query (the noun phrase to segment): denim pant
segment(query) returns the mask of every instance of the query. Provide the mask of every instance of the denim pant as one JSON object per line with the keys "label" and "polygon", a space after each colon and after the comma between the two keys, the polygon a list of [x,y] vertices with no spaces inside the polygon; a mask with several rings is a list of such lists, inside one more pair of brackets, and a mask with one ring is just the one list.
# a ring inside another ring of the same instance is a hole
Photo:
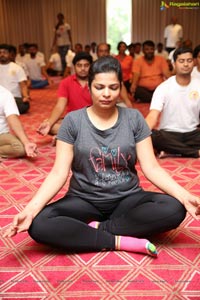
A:
{"label": "denim pant", "polygon": [[31,80],[31,88],[34,89],[39,89],[43,88],[49,84],[48,81],[49,80]]}

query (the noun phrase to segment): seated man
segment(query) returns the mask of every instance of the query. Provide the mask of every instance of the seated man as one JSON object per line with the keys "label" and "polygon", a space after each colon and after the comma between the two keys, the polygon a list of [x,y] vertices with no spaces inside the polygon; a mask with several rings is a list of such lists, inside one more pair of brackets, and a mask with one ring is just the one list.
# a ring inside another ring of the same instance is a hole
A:
{"label": "seated man", "polygon": [[130,89],[134,96],[135,100],[138,100],[138,102],[150,102],[154,91],[158,85],[171,75],[169,69],[166,59],[160,56],[155,56],[154,52],[155,50],[155,45],[153,41],[146,40],[143,44],[143,49],[144,55],[134,60],[132,74],[133,72],[132,84]]}
{"label": "seated man", "polygon": [[29,101],[29,94],[27,82],[27,78],[24,71],[22,67],[12,61],[11,55],[11,51],[12,47],[6,44],[1,44],[0,47],[0,85],[1,85],[11,92],[14,97],[18,107],[20,114],[26,113],[29,109],[30,106]]}
{"label": "seated man", "polygon": [[[23,127],[18,117],[19,113],[14,99],[12,95],[8,90],[1,86],[0,87],[0,158],[7,158],[22,157],[26,155],[30,157],[35,157],[36,155],[37,148],[35,143],[30,142],[24,131]],[[9,126],[15,134],[15,135],[11,134],[9,131]]]}
{"label": "seated man", "polygon": [[192,77],[195,77],[199,79],[200,81],[200,45],[196,46],[193,52],[193,56],[195,65],[193,68],[192,74],[191,72]]}
{"label": "seated man", "polygon": [[200,129],[198,128],[200,115],[200,85],[198,79],[191,77],[191,73],[193,68],[193,51],[189,48],[178,48],[174,54],[174,64],[176,75],[171,77],[167,80],[158,86],[154,93],[150,107],[150,111],[146,118],[147,123],[151,129],[157,128],[157,125],[159,121],[158,130],[153,130],[152,135],[152,140],[154,148],[159,154],[160,158],[164,157],[167,155],[175,155],[187,157],[192,157],[196,158],[200,157]]}
{"label": "seated man", "polygon": [[73,51],[69,49],[65,57],[66,65],[65,71],[63,76],[64,78],[70,75],[73,75],[75,72],[73,63],[73,59],[77,53],[83,52],[83,48],[82,44],[78,43],[76,43],[74,47],[74,51]]}
{"label": "seated man", "polygon": [[92,58],[89,54],[84,52],[80,52],[74,57],[73,62],[75,70],[75,74],[69,76],[61,81],[58,91],[58,100],[48,120],[44,120],[40,125],[38,129],[39,133],[45,136],[49,133],[53,135],[56,135],[60,126],[62,120],[61,117],[71,111],[79,109],[92,104],[92,101],[88,86],[88,75],[90,66],[92,63]]}
{"label": "seated man", "polygon": [[25,63],[27,67],[29,76],[31,81],[31,88],[36,89],[44,88],[46,86],[50,84],[51,84],[51,80],[46,71],[46,65],[44,59],[42,55],[37,55],[38,51],[38,47],[37,44],[30,44],[29,47],[29,52],[30,56],[25,60]]}
{"label": "seated man", "polygon": [[48,62],[46,68],[47,74],[50,76],[61,76],[62,74],[62,66],[60,54],[59,55],[57,47],[56,45],[53,49],[52,54],[51,54]]}

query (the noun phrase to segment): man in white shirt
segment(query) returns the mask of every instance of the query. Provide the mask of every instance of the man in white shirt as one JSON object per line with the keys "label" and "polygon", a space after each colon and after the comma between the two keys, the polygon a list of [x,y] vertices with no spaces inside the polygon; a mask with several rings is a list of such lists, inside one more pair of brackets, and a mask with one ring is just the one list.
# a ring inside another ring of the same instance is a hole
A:
{"label": "man in white shirt", "polygon": [[47,70],[47,74],[50,76],[61,76],[62,74],[62,66],[60,54],[58,52],[57,47],[56,45],[53,49],[53,51],[50,57],[46,68]]}
{"label": "man in white shirt", "polygon": [[192,77],[198,78],[200,81],[200,45],[199,45],[197,46],[196,46],[193,52],[193,56],[195,65],[193,68],[192,73],[192,75],[191,73]]}
{"label": "man in white shirt", "polygon": [[50,84],[51,84],[51,80],[48,75],[46,71],[46,65],[44,60],[42,56],[38,55],[37,56],[38,48],[37,44],[30,44],[29,47],[29,52],[30,56],[25,60],[26,67],[27,66],[29,77],[31,81],[31,88],[36,89],[44,88],[46,86]]}
{"label": "man in white shirt", "polygon": [[24,71],[22,67],[15,63],[11,61],[10,51],[11,47],[9,45],[5,44],[1,44],[0,47],[0,85],[1,85],[10,91],[14,97],[18,107],[20,114],[26,113],[29,109],[30,106],[29,101],[29,94],[27,84],[27,78]]}
{"label": "man in white shirt", "polygon": [[165,47],[168,52],[168,53],[176,48],[176,45],[177,41],[181,41],[183,37],[183,29],[181,25],[177,23],[177,17],[173,16],[171,19],[171,24],[170,24],[166,26],[164,31]]}
{"label": "man in white shirt", "polygon": [[[24,130],[19,118],[19,112],[14,98],[10,92],[6,89],[0,85],[0,158],[7,158],[22,157],[26,155],[30,157],[35,157],[37,154],[37,147],[35,143],[30,142]],[[15,134],[16,135],[10,134],[10,127]]]}
{"label": "man in white shirt", "polygon": [[154,148],[159,154],[160,158],[165,157],[167,155],[175,155],[187,157],[192,157],[196,158],[200,157],[200,130],[198,126],[199,124],[200,108],[200,85],[198,79],[191,77],[191,73],[193,68],[193,53],[192,49],[183,47],[176,50],[174,54],[174,63],[176,75],[171,77],[159,85],[154,92],[150,107],[150,111],[146,118],[147,123],[151,129],[155,129],[152,133],[152,140]]}
{"label": "man in white shirt", "polygon": [[78,43],[76,43],[74,47],[74,51],[70,50],[69,49],[65,57],[66,63],[66,68],[64,74],[63,78],[64,77],[68,77],[67,76],[75,74],[74,64],[73,63],[73,59],[75,56],[77,54],[83,51],[83,47],[82,44]]}

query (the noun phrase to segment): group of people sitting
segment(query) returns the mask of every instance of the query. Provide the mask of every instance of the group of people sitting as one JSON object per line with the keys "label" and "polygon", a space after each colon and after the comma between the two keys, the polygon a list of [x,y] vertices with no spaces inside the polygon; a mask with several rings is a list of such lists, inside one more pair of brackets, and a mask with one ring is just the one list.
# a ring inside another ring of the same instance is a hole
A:
{"label": "group of people sitting", "polygon": [[[130,61],[130,55],[126,54],[127,47],[124,42],[119,42],[118,47],[119,54],[114,57],[119,61],[122,71],[122,85],[117,105],[132,108],[137,95],[143,95],[145,102],[151,101],[149,114],[145,118],[152,132],[152,140],[155,151],[160,158],[170,155],[192,157],[200,157],[199,122],[199,108],[200,53],[200,45],[196,46],[193,50],[185,46],[176,48],[173,57],[173,71],[174,75],[170,74],[169,67],[165,58],[155,54],[155,46],[153,41],[145,41],[142,46],[143,53],[136,59],[131,59],[132,73],[129,79],[126,67]],[[0,47],[0,85],[10,91],[15,100],[13,105],[18,108],[5,108],[9,101],[2,101],[1,116],[1,136],[0,157],[20,157],[28,153],[34,156],[36,155],[36,145],[30,143],[27,151],[25,146],[28,140],[21,126],[14,125],[13,116],[16,120],[17,109],[21,115],[29,110],[30,88],[41,88],[52,82],[52,77],[47,74],[48,67],[45,65],[44,54],[39,51],[37,45],[29,44],[29,54],[24,50],[24,44],[19,54],[16,53],[16,48],[2,43]],[[57,102],[49,117],[41,123],[37,131],[43,135],[50,134],[54,136],[53,141],[55,143],[57,133],[64,115],[70,112],[92,104],[92,100],[88,85],[88,76],[90,67],[95,59],[87,52],[83,52],[81,44],[77,43],[75,47],[75,53],[69,50],[66,56],[66,69],[68,74],[61,81],[58,90],[58,97]],[[95,50],[97,58],[111,55],[108,43],[100,43]],[[40,82],[26,75],[26,67],[29,75],[34,73],[36,67],[40,69],[40,75],[46,76],[46,80],[42,78]],[[7,124],[13,129],[16,135],[5,135],[9,132]],[[148,88],[144,83],[148,81]]]}
{"label": "group of people sitting", "polygon": [[[149,239],[159,233],[168,231],[177,228],[185,218],[187,211],[195,219],[199,219],[200,213],[200,199],[179,185],[159,164],[154,154],[151,139],[151,131],[142,114],[136,109],[125,108],[117,105],[122,92],[122,86],[123,77],[120,62],[112,56],[103,56],[92,63],[90,54],[80,52],[73,58],[75,73],[62,81],[59,88],[60,99],[57,105],[54,123],[59,114],[59,103],[69,103],[69,98],[76,91],[81,89],[86,97],[90,91],[90,102],[84,107],[67,113],[63,120],[57,133],[56,156],[54,164],[49,174],[31,200],[22,211],[15,215],[12,223],[3,233],[3,238],[8,238],[26,230],[35,241],[69,253],[93,252],[102,251],[120,251],[137,252],[155,257],[159,254],[155,246]],[[185,128],[189,123],[192,131],[197,119],[188,121],[189,111],[196,117],[197,111],[199,116],[200,92],[198,86],[194,86],[190,76],[193,65],[192,51],[188,49],[178,49],[174,56],[176,76],[170,78],[159,86],[172,96],[174,89],[184,97],[174,97],[174,114],[188,112],[181,127]],[[163,192],[144,191],[140,184],[135,163],[139,163],[145,176],[149,180]],[[64,197],[56,201],[49,203],[62,188],[68,178],[71,173],[68,191]],[[51,119],[40,131],[44,130],[48,131],[53,124]],[[180,100],[187,101],[187,108],[183,110],[179,107],[183,105]],[[167,95],[161,102],[160,109],[165,101],[168,105]],[[177,115],[177,124],[180,125],[180,119]],[[74,87],[70,95],[70,86]]]}

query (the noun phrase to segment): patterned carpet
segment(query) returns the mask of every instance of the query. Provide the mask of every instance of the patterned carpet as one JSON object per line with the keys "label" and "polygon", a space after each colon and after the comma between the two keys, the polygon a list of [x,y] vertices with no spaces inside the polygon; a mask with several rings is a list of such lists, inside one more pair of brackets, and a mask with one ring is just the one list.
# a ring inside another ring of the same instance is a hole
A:
{"label": "patterned carpet", "polygon": [[[155,237],[153,241],[158,249],[158,258],[156,259],[143,255],[124,252],[106,252],[75,255],[67,255],[63,253],[59,253],[45,246],[37,244],[26,233],[22,233],[10,239],[0,238],[0,299],[6,300],[17,299],[74,300],[163,300],[200,300],[200,223],[188,216],[178,229]],[[53,164],[56,148],[51,146],[51,137],[42,137],[37,134],[36,130],[41,121],[47,117],[56,101],[57,82],[50,88],[31,92],[31,111],[26,115],[20,117],[28,134],[38,144],[39,152],[37,159],[8,159],[0,163],[0,226],[3,231],[12,220],[13,216],[23,208],[40,185]],[[170,172],[173,177],[183,186],[192,192],[200,195],[200,159],[167,158],[160,161],[161,165]],[[138,166],[142,186],[148,190],[157,190],[154,186],[145,179]],[[148,109],[148,104],[136,104],[135,106],[145,115]],[[56,198],[60,197],[67,189],[67,183],[64,188]]]}

